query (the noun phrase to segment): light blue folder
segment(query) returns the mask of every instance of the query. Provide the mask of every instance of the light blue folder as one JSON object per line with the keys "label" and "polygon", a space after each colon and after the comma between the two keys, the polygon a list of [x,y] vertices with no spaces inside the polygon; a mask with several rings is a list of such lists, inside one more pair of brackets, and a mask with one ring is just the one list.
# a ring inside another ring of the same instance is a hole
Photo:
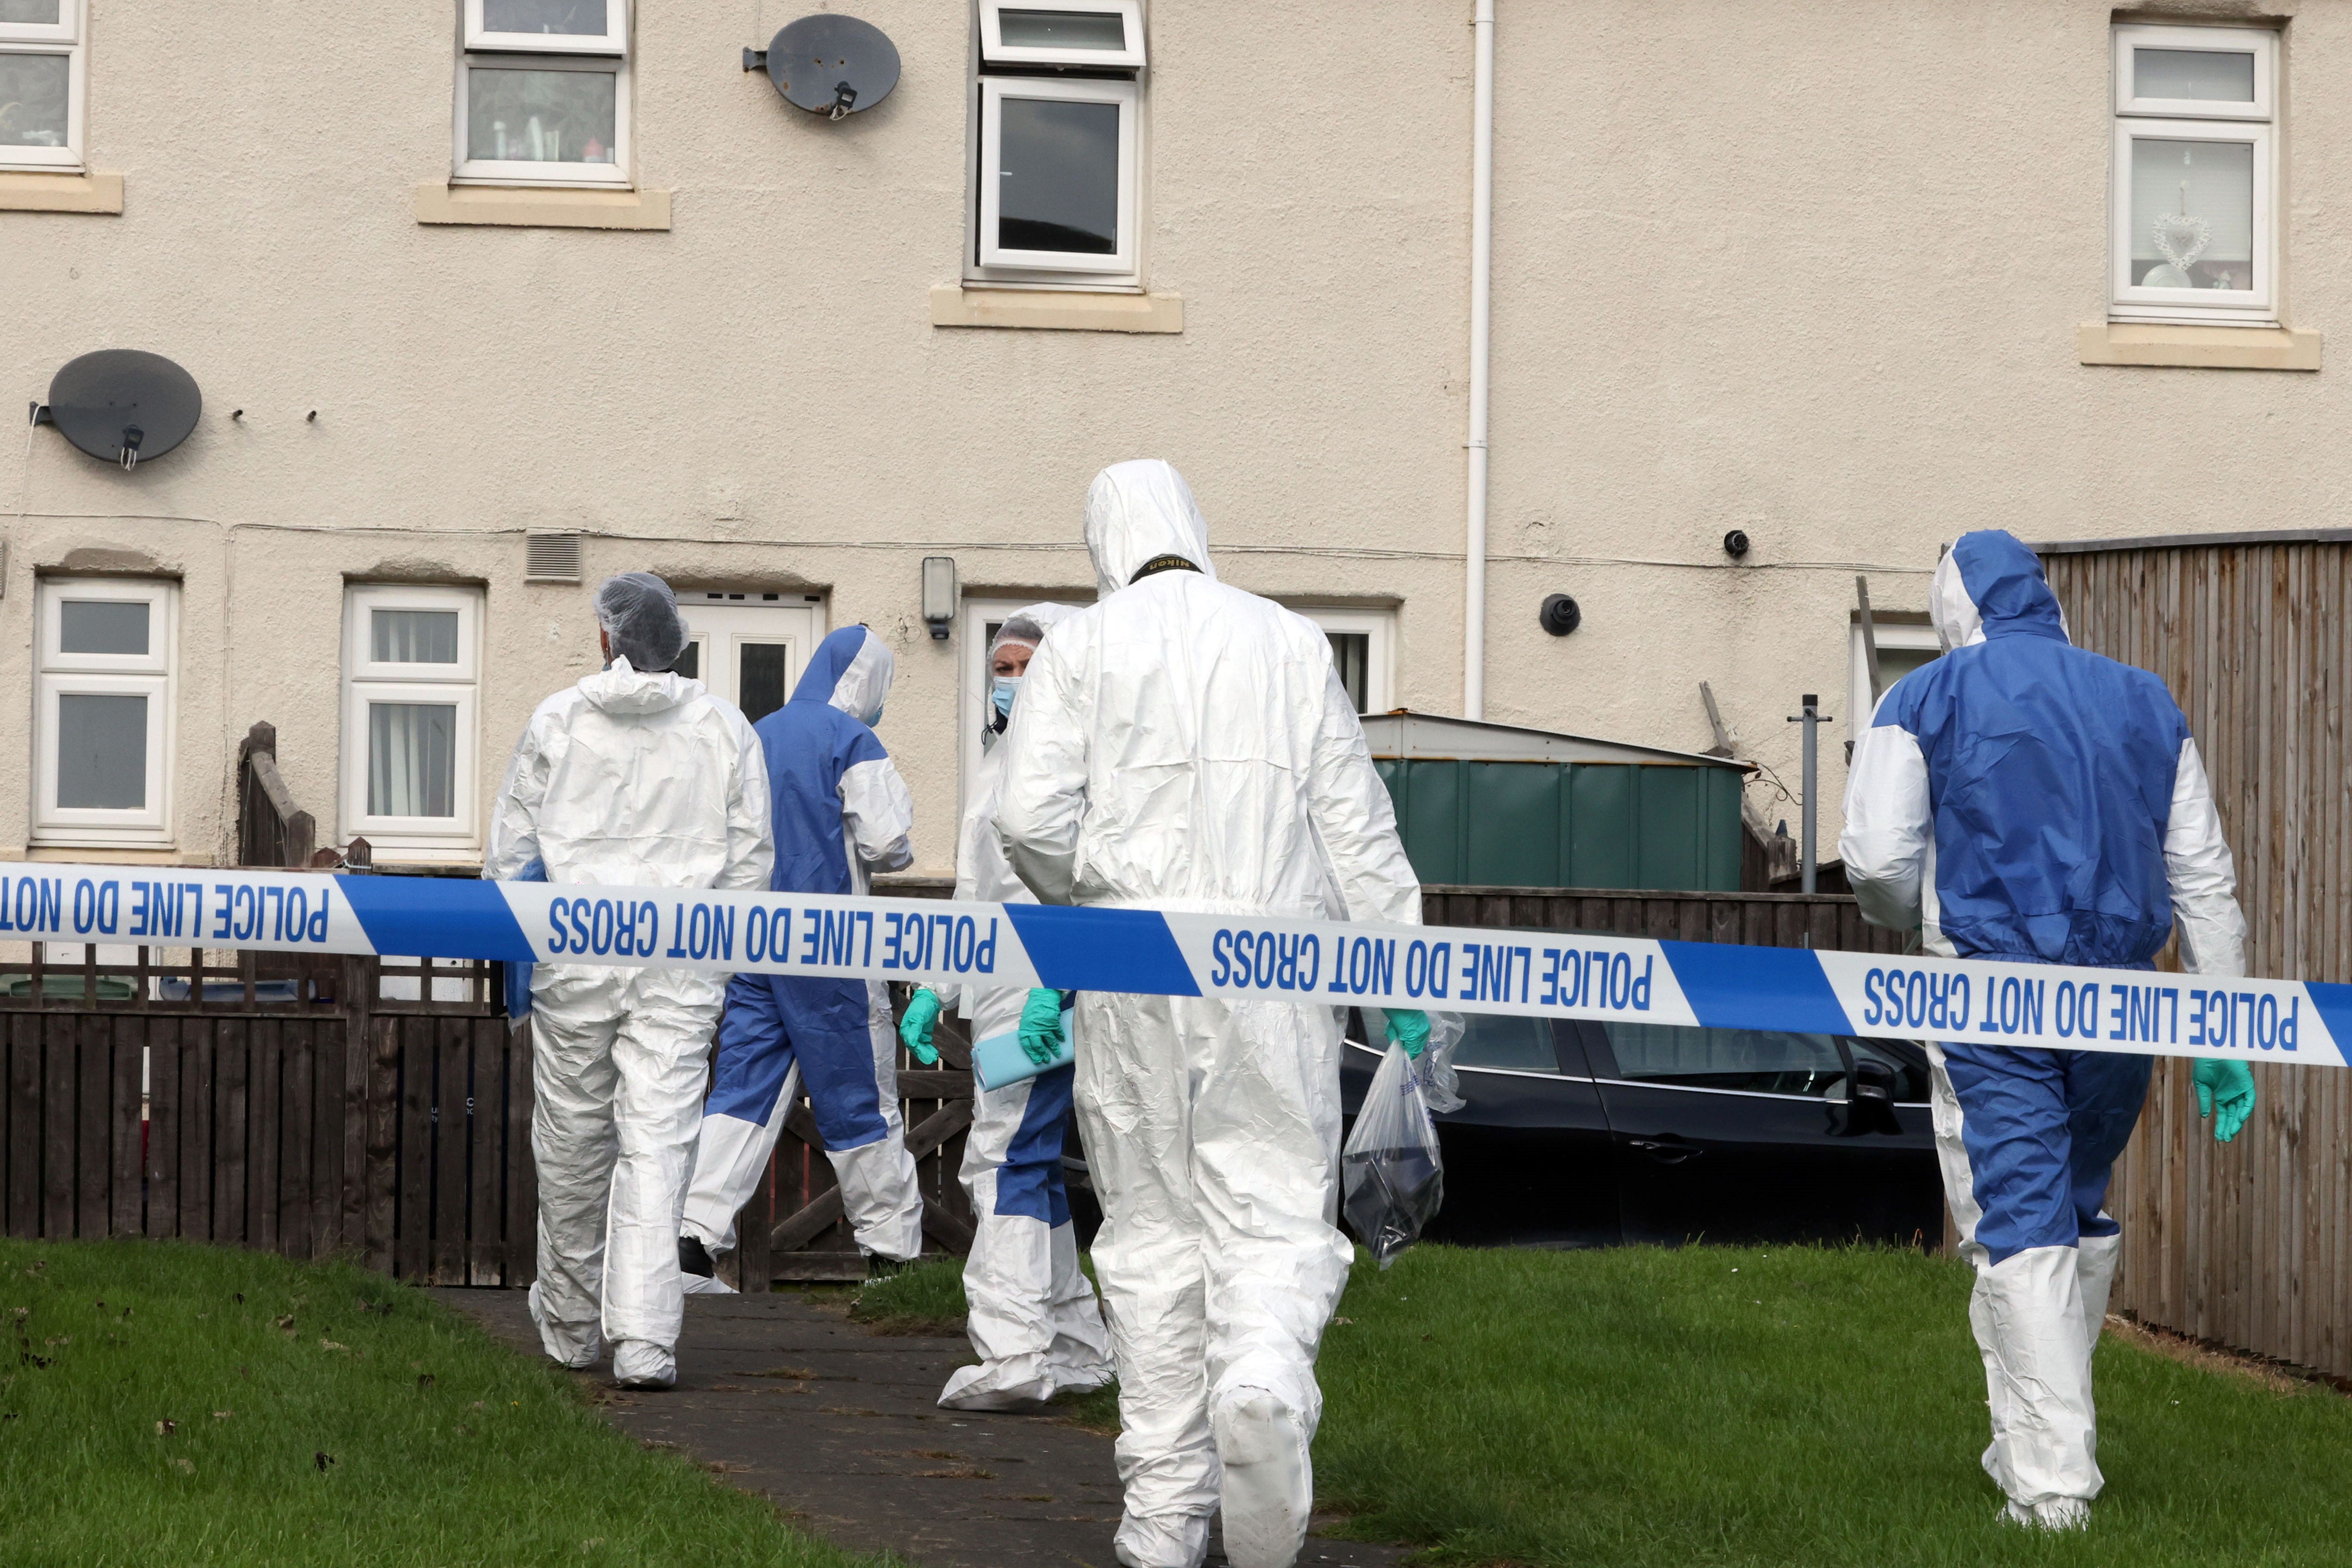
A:
{"label": "light blue folder", "polygon": [[993,1036],[976,1043],[971,1057],[974,1075],[982,1091],[1000,1089],[1053,1070],[1074,1060],[1072,1039],[1072,1010],[1066,1008],[1062,1014],[1062,1042],[1053,1059],[1042,1064],[1033,1060],[1022,1046],[1017,1030]]}

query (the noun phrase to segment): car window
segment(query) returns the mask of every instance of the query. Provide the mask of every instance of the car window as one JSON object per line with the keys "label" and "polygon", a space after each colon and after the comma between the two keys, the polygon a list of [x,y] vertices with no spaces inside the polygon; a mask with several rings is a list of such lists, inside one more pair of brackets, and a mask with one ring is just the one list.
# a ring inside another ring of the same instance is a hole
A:
{"label": "car window", "polygon": [[1836,1038],[1827,1035],[1612,1022],[1603,1026],[1622,1079],[1675,1086],[1843,1098],[1846,1067]]}
{"label": "car window", "polygon": [[1549,1019],[1492,1016],[1472,1015],[1465,1016],[1467,1029],[1453,1058],[1455,1066],[1557,1073],[1559,1069],[1554,1041],[1554,1026]]}
{"label": "car window", "polygon": [[[1549,1019],[1498,1016],[1465,1015],[1465,1032],[1452,1058],[1455,1066],[1558,1074],[1561,1070],[1555,1044],[1555,1024]],[[1385,1016],[1379,1008],[1365,1007],[1349,1018],[1347,1038],[1377,1048],[1385,1039]]]}

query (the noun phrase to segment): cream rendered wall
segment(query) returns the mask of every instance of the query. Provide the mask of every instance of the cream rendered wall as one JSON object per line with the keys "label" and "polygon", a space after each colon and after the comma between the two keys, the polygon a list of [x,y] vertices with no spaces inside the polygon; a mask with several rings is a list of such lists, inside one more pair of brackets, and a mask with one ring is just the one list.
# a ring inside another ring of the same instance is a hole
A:
{"label": "cream rendered wall", "polygon": [[[1154,5],[1148,142],[1147,282],[1184,296],[1186,331],[1171,336],[932,328],[927,290],[957,279],[964,230],[968,14],[942,0],[859,0],[900,47],[907,75],[888,102],[836,126],[800,115],[736,62],[753,28],[741,11],[641,0],[635,78],[639,183],[676,194],[667,233],[419,226],[413,187],[446,173],[455,1],[349,12],[92,0],[91,166],[128,175],[121,217],[0,212],[8,291],[0,363],[28,397],[73,353],[119,344],[170,353],[204,384],[207,416],[185,448],[124,476],[43,432],[0,446],[0,522],[12,541],[0,616],[0,690],[27,692],[33,573],[133,553],[185,576],[178,853],[226,853],[236,736],[268,718],[297,797],[335,833],[337,621],[344,578],[405,575],[487,584],[488,640],[480,748],[485,798],[529,708],[590,662],[586,591],[520,584],[523,528],[589,530],[589,575],[643,566],[693,586],[824,593],[834,625],[870,621],[901,653],[883,732],[917,791],[919,869],[946,869],[956,789],[954,654],[916,621],[919,557],[950,552],[971,594],[1024,597],[1088,585],[1076,525],[1086,479],[1105,461],[1157,453],[1192,478],[1228,578],[1288,598],[1400,605],[1399,700],[1439,712],[1459,709],[1470,87],[1467,1]],[[1696,682],[1711,680],[1745,742],[1794,784],[1798,694],[1825,699],[1824,796],[1841,791],[1851,574],[1865,567],[1880,608],[1920,610],[1937,543],[1991,523],[2039,539],[2326,525],[2352,475],[2339,374],[2082,366],[2074,332],[2105,314],[2110,9],[2077,0],[1920,6],[1866,0],[1742,8],[1700,0],[1499,0],[1489,717],[1677,747],[1708,742]],[[2318,0],[2294,14],[2284,52],[2285,321],[2336,337],[2351,266],[2341,194],[2352,185],[2347,0]],[[23,852],[29,699],[0,710],[0,855]],[[1545,593],[1579,597],[1584,628],[1554,640],[1534,624]],[[1744,565],[1718,547],[1735,525],[1756,540]]]}
{"label": "cream rendered wall", "polygon": [[[1696,683],[1709,679],[1743,739],[1795,786],[1798,698],[1811,689],[1842,722],[1823,737],[1823,857],[1835,854],[1853,572],[1866,566],[1877,607],[1921,611],[1938,545],[1974,527],[2005,526],[2029,541],[2338,525],[2352,468],[2345,372],[2352,173],[2352,11],[2337,0],[2299,5],[2284,35],[2285,321],[2326,333],[2328,365],[2317,374],[2080,365],[2075,331],[2106,315],[2111,7],[2081,0],[1914,5],[1863,0],[1738,7],[1705,0],[1501,0],[1497,46],[1490,717],[1697,749],[1710,741]],[[1559,641],[1533,631],[1539,598],[1558,589],[1578,595],[1584,627]],[[2143,16],[2243,22],[2273,15],[2259,5],[2219,4]],[[1755,541],[1745,566],[1719,547],[1734,526]]]}
{"label": "cream rendered wall", "polygon": [[[800,113],[737,64],[756,9],[640,0],[636,19],[635,140],[639,184],[676,194],[667,233],[420,226],[414,188],[448,171],[455,0],[354,9],[91,0],[89,163],[127,177],[120,218],[0,211],[7,291],[0,368],[27,398],[76,353],[130,345],[173,356],[204,386],[205,419],[184,447],[127,475],[71,450],[50,429],[0,446],[0,521],[10,540],[1,630],[0,771],[0,856],[25,853],[33,574],[124,554],[185,578],[176,855],[206,861],[232,851],[235,740],[257,719],[275,722],[289,785],[335,841],[340,600],[346,579],[404,578],[485,584],[488,614],[479,743],[484,802],[532,704],[592,666],[588,590],[522,584],[522,529],[586,529],[589,576],[641,566],[691,586],[823,592],[834,626],[869,621],[898,648],[900,675],[882,730],[917,792],[919,870],[949,868],[956,794],[954,658],[917,620],[919,558],[954,553],[968,591],[1056,590],[1090,583],[1077,532],[1086,481],[1107,461],[1158,454],[1183,468],[1201,494],[1227,577],[1269,594],[1401,603],[1402,700],[1435,709],[1456,701],[1468,34],[1451,8],[1402,1],[1154,8],[1149,130],[1147,283],[1185,296],[1181,336],[934,329],[927,290],[958,279],[964,236],[968,11],[940,0],[859,0],[901,50],[906,76],[885,104],[835,126]],[[1359,546],[1434,552],[1433,558],[1349,559]]]}

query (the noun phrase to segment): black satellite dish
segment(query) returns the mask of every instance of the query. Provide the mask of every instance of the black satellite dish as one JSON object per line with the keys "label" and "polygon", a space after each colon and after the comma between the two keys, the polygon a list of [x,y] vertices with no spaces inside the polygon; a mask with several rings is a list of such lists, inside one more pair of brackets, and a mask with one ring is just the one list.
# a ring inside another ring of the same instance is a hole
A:
{"label": "black satellite dish", "polygon": [[766,51],[744,50],[744,69],[765,69],[781,95],[798,107],[836,120],[871,108],[885,99],[898,83],[901,68],[898,53],[889,38],[877,26],[853,16],[818,13],[800,18],[778,31]]}
{"label": "black satellite dish", "polygon": [[194,429],[202,407],[199,387],[188,372],[164,357],[142,351],[116,349],[89,353],[68,362],[52,379],[48,406],[40,412],[75,447],[95,458],[116,462],[127,469],[173,449]]}

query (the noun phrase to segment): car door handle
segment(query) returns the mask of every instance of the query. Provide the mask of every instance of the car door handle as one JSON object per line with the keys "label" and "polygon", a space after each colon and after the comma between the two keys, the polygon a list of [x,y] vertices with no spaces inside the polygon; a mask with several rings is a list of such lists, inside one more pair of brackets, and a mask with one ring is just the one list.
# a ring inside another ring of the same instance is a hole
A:
{"label": "car door handle", "polygon": [[1630,1139],[1629,1143],[1631,1147],[1649,1154],[1659,1163],[1671,1164],[1679,1163],[1705,1152],[1704,1148],[1679,1139],[1670,1138],[1664,1140]]}

